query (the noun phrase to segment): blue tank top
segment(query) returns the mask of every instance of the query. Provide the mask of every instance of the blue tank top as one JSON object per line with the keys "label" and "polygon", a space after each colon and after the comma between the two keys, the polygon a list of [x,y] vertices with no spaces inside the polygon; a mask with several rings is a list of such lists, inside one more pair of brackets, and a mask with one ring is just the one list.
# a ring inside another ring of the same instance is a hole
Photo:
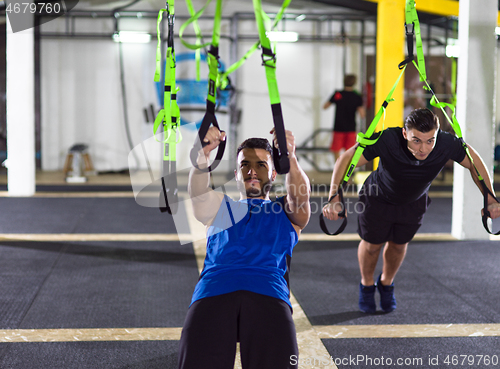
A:
{"label": "blue tank top", "polygon": [[291,306],[289,298],[290,293],[288,279],[289,265],[293,248],[298,241],[298,236],[284,210],[284,197],[280,198],[275,201],[256,199],[245,199],[236,202],[225,196],[217,214],[212,224],[207,231],[207,252],[202,273],[194,291],[191,303],[206,297],[215,296],[240,290],[245,290],[281,299]]}

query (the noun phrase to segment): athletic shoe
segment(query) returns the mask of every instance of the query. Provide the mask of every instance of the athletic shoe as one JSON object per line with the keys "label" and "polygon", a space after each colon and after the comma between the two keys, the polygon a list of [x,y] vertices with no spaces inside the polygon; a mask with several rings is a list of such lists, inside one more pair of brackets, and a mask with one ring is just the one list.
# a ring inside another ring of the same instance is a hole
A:
{"label": "athletic shoe", "polygon": [[381,274],[376,283],[376,285],[381,297],[381,302],[380,300],[382,310],[387,313],[396,310],[396,300],[394,294],[394,283],[388,286],[384,286],[381,282]]}
{"label": "athletic shoe", "polygon": [[359,294],[359,309],[365,313],[372,314],[376,312],[375,295],[375,285],[371,286],[365,286],[360,283]]}

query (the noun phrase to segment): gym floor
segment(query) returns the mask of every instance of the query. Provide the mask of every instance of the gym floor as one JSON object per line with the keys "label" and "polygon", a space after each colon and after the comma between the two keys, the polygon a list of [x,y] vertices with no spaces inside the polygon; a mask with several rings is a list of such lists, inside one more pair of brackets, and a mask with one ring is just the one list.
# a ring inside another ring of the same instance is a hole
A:
{"label": "gym floor", "polygon": [[[160,213],[158,209],[139,206],[135,201],[128,174],[90,175],[86,184],[66,184],[62,172],[37,173],[37,194],[32,198],[15,198],[6,196],[6,175],[0,176],[0,289],[0,368],[39,369],[176,368],[178,343],[184,319],[204,258],[203,227],[194,220],[190,208],[181,202],[176,217]],[[432,203],[420,231],[410,245],[406,259],[396,279],[397,310],[388,314],[365,315],[357,310],[358,280],[356,214],[349,217],[348,228],[338,237],[325,236],[319,228],[318,217],[322,202],[327,200],[327,192],[313,191],[313,215],[294,251],[290,279],[300,353],[299,368],[478,368],[500,367],[500,267],[499,238],[479,241],[459,241],[451,237],[451,183],[448,175],[431,188]],[[185,179],[180,179],[181,198],[186,199]],[[314,183],[328,182],[330,178],[316,174]],[[237,359],[234,367],[241,368]]]}

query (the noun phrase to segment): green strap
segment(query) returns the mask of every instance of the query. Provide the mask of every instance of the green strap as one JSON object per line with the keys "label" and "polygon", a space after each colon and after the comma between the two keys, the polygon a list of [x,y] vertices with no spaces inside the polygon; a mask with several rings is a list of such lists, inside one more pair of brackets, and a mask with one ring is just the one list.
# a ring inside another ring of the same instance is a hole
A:
{"label": "green strap", "polygon": [[457,59],[455,58],[450,58],[452,59],[451,70],[451,96],[452,94],[451,103],[456,106],[456,97],[457,77]]}
{"label": "green strap", "polygon": [[[165,110],[169,105],[170,115],[170,120],[165,119],[164,138],[165,145],[164,146],[164,160],[172,161],[176,161],[176,146],[182,139],[180,128],[180,110],[177,101],[177,94],[180,88],[176,87],[175,70],[175,54],[173,50],[170,50],[169,56],[167,56],[167,65],[170,60],[170,67],[166,71],[166,75],[170,73],[171,78],[170,79],[171,92],[169,94],[166,90],[164,95],[165,103]],[[171,104],[167,104],[169,100]],[[166,81],[165,85],[167,85]],[[165,114],[166,118],[167,114]]]}
{"label": "green strap", "polygon": [[[480,181],[484,180],[480,174],[478,170],[470,153],[469,149],[467,145],[463,139],[462,132],[455,113],[455,106],[452,104],[440,102],[439,101],[426,80],[425,83],[428,90],[432,93],[432,97],[430,103],[433,106],[440,109],[451,126],[454,131],[456,135],[461,141],[463,147],[477,174]],[[414,66],[421,75],[421,71],[418,65],[414,61]],[[451,119],[445,109],[445,108],[449,108],[452,113]]]}
{"label": "green strap", "polygon": [[[161,212],[167,212],[174,215],[177,211],[178,205],[176,167],[176,146],[182,140],[180,129],[180,112],[177,103],[177,93],[175,67],[176,67],[174,47],[174,17],[175,13],[174,4],[174,0],[167,0],[166,5],[166,9],[161,9],[158,14],[157,23],[157,38],[156,63],[154,81],[158,83],[161,79],[162,64],[160,27],[164,12],[167,12],[168,28],[166,58],[164,76],[164,97],[163,106],[155,119],[153,127],[153,133],[156,141],[163,143],[163,159],[161,183],[162,190],[160,194],[160,203],[159,208]],[[163,140],[160,141],[156,139],[156,134],[159,128],[163,122]]]}
{"label": "green strap", "polygon": [[[199,48],[195,50],[196,73],[196,81],[200,81],[201,77],[200,76],[200,70],[201,52],[200,48]],[[195,32],[196,36],[196,45],[201,45],[202,39],[202,33],[199,25],[197,21],[193,21],[193,28]],[[195,11],[191,0],[186,0],[186,4],[191,17],[193,17],[196,13]]]}
{"label": "green strap", "polygon": [[[253,45],[251,47],[245,54],[242,58],[233,64],[224,72],[220,74],[219,78],[220,88],[225,89],[228,84],[228,78],[227,80],[228,75],[232,73],[244,64],[244,63],[259,47],[261,43],[259,36],[259,40]],[[285,11],[288,7],[292,0],[285,0],[282,5],[275,18],[274,19],[273,23],[270,28],[271,30],[276,28],[276,27],[281,20]],[[263,12],[261,12],[263,17],[267,18],[267,15]]]}
{"label": "green strap", "polygon": [[245,61],[258,49],[260,45],[260,41],[258,41],[248,50],[242,58],[233,64],[224,72],[220,74],[219,79],[220,87],[221,89],[225,89],[229,83],[227,76],[232,73],[244,64]]}
{"label": "green strap", "polygon": [[259,34],[259,38],[262,50],[262,61],[265,68],[266,77],[275,133],[277,141],[277,146],[273,145],[273,160],[276,171],[280,174],[287,174],[290,168],[286,138],[286,131],[284,125],[283,117],[280,100],[276,75],[276,54],[271,48],[271,44],[266,32],[265,22],[270,20],[262,9],[261,0],[253,0],[254,11]]}
{"label": "green strap", "polygon": [[[186,0],[186,3],[191,16],[191,18],[182,25],[179,32],[180,39],[184,46],[196,52],[197,80],[199,80],[199,53],[201,48],[205,48],[211,45],[210,43],[201,43],[202,35],[199,27],[197,21],[203,13],[212,0],[208,0],[204,7],[195,13],[191,0]],[[228,75],[232,73],[244,64],[245,61],[258,49],[262,42],[259,40],[248,50],[242,58],[233,64],[224,72],[219,74],[217,81],[217,86],[224,90],[228,85]],[[195,44],[189,43],[182,38],[186,27],[192,23],[197,37],[197,40]],[[213,33],[212,44],[216,44],[218,47],[220,35],[220,26],[221,16],[217,17],[217,9],[214,19],[214,30],[218,30]],[[291,0],[285,0],[273,21],[271,29],[274,29],[282,18],[284,13],[291,2]],[[259,15],[263,18],[268,18],[260,6]]]}
{"label": "green strap", "polygon": [[[420,81],[426,81],[426,77],[425,60],[423,52],[423,47],[421,35],[420,24],[418,17],[414,0],[406,0],[405,11],[405,25],[407,38],[408,50],[408,55],[409,59],[406,60],[402,63],[407,63],[410,61],[414,60],[413,49],[413,36],[415,36],[416,47],[417,55],[417,63],[421,72],[420,77]],[[401,69],[401,63],[400,66]]]}
{"label": "green strap", "polygon": [[161,9],[158,14],[157,21],[157,40],[156,61],[156,65],[154,79],[155,82],[159,82],[161,78],[161,60],[162,62],[161,45],[160,25],[162,21],[163,12],[168,11],[165,9]]}
{"label": "green strap", "polygon": [[156,140],[156,134],[160,125],[163,123],[164,133],[164,139],[160,142],[164,143],[163,158],[166,161],[176,161],[176,145],[180,142],[182,138],[180,130],[180,111],[177,102],[177,93],[179,89],[176,86],[176,76],[175,69],[176,65],[173,44],[173,21],[175,12],[174,7],[174,0],[167,0],[167,9],[160,9],[157,20],[157,29],[158,39],[156,55],[156,59],[155,82],[159,82],[161,75],[161,43],[160,26],[163,17],[163,13],[167,11],[169,24],[168,45],[166,53],[164,92],[164,102],[163,107],[158,114],[153,125],[153,131]]}
{"label": "green strap", "polygon": [[392,96],[406,68],[406,64],[401,68],[403,69],[400,74],[376,115],[370,124],[365,134],[360,132],[357,136],[357,141],[359,144],[355,151],[350,163],[336,193],[328,199],[329,202],[338,195],[342,206],[342,210],[339,214],[339,217],[343,219],[341,224],[335,232],[330,232],[327,227],[322,213],[320,213],[320,227],[325,234],[333,236],[340,234],[345,228],[347,224],[347,219],[346,208],[343,195],[343,190],[357,165],[366,146],[375,144],[383,132],[383,129],[376,139],[370,139],[378,125],[378,124],[383,115],[384,117],[383,123],[385,120],[385,111],[389,103],[394,100]]}
{"label": "green strap", "polygon": [[[208,0],[204,7],[197,12],[181,26],[179,30],[179,37],[182,44],[187,48],[192,50],[196,50],[210,46],[211,44],[210,42],[204,43],[199,42],[198,37],[196,44],[189,43],[183,39],[183,34],[188,25],[196,23],[199,18],[204,12],[207,7],[211,2],[213,0]],[[186,0],[187,2],[191,0]],[[220,19],[219,22],[220,25]],[[189,4],[188,7],[189,9]]]}
{"label": "green strap", "polygon": [[[462,136],[462,132],[455,113],[455,104],[451,104],[439,102],[434,92],[426,80],[425,67],[425,63],[423,63],[423,54],[422,56],[422,62],[418,59],[418,65],[413,59],[413,63],[417,70],[420,76],[420,80],[426,82],[424,88],[432,93],[432,97],[430,102],[432,106],[439,108],[443,113],[461,142],[466,154],[470,161],[476,173],[482,189],[483,195],[483,212],[482,220],[484,228],[488,233],[498,235],[500,231],[493,233],[488,224],[488,219],[490,218],[490,214],[487,209],[488,205],[488,193],[495,201],[500,202],[495,196],[495,195],[487,186],[483,178],[479,172],[470,153],[470,151]],[[456,99],[455,91],[456,85],[456,59],[452,64],[452,101],[455,103]],[[451,119],[445,110],[446,107],[450,109],[452,113]],[[418,24],[418,18],[415,10],[416,24]],[[406,0],[408,1],[413,2],[412,0]]]}
{"label": "green strap", "polygon": [[216,5],[216,9],[214,19],[214,24],[212,36],[212,43],[209,51],[207,55],[207,61],[209,69],[209,82],[207,99],[215,105],[216,103],[216,94],[218,77],[219,57],[218,49],[219,45],[220,37],[220,30],[222,14],[222,0],[217,0]]}
{"label": "green strap", "polygon": [[275,54],[271,48],[271,43],[266,33],[265,20],[266,16],[262,8],[260,0],[253,0],[254,9],[259,35],[260,42],[262,49],[262,60],[265,67],[266,76],[270,100],[272,105],[281,103],[277,84],[276,73],[276,59]]}
{"label": "green strap", "polygon": [[[431,105],[440,109],[452,127],[461,142],[466,154],[470,161],[475,171],[481,186],[483,194],[483,211],[482,220],[484,228],[489,234],[496,235],[500,235],[500,230],[494,234],[494,232],[489,224],[490,212],[487,210],[488,206],[488,195],[490,195],[495,201],[500,202],[495,195],[487,186],[483,178],[479,172],[470,153],[470,151],[467,145],[463,139],[462,134],[455,112],[455,106],[451,104],[439,102],[436,96],[428,84],[428,89],[432,92]],[[452,113],[452,117],[451,120],[445,109],[446,107],[450,109]],[[414,66],[419,70],[417,65]]]}
{"label": "green strap", "polygon": [[[207,61],[209,69],[209,82],[207,99],[214,104],[216,103],[216,89],[218,82],[218,68],[219,64],[218,57],[218,49],[220,38],[220,31],[222,15],[222,0],[217,0],[216,5],[213,30],[212,35],[212,43],[200,43],[201,31],[198,34],[199,28],[197,22],[198,18],[203,14],[205,10],[212,0],[208,0],[204,7],[193,15],[194,10],[192,6],[191,0],[186,0],[191,14],[191,18],[182,25],[179,32],[180,39],[184,46],[192,50],[198,50],[207,46],[211,46],[207,56]],[[182,36],[185,29],[192,22],[198,37],[196,44],[192,44],[185,41]],[[199,78],[199,69],[197,72],[197,78]]]}
{"label": "green strap", "polygon": [[[384,119],[382,121],[384,124],[385,120],[385,112],[388,105],[391,101],[394,101],[393,95],[396,88],[397,87],[406,68],[406,64],[402,70],[400,74],[386,98],[372,121],[369,126],[365,134],[358,132],[356,140],[359,144],[355,151],[353,158],[352,158],[345,175],[343,179],[343,183],[339,186],[342,188],[345,183],[347,183],[357,165],[366,146],[373,145],[380,137],[382,133],[375,139],[370,139],[374,133],[383,115]],[[383,123],[382,131],[383,133],[384,125]]]}
{"label": "green strap", "polygon": [[[431,87],[427,81],[426,76],[425,63],[423,53],[421,36],[420,31],[420,26],[414,0],[406,0],[406,24],[413,24],[415,29],[415,33],[417,45],[417,63],[414,59],[412,62],[418,72],[420,77],[420,81],[424,82],[425,84],[424,88],[432,93],[430,104],[435,107],[441,109],[445,117],[453,129],[456,135],[461,141],[465,151],[476,171],[479,180],[483,180],[482,176],[479,173],[470,154],[467,144],[463,140],[461,129],[455,114],[455,105],[453,104],[439,102]],[[456,60],[452,65],[452,95],[455,96],[454,92],[456,85]],[[450,109],[452,113],[451,119],[445,109],[446,107]]]}

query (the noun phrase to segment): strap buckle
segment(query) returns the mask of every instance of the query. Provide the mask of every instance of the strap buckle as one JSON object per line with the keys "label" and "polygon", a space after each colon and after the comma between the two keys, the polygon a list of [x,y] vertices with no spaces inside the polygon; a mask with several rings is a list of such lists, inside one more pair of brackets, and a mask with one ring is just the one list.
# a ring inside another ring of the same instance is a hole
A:
{"label": "strap buckle", "polygon": [[[262,52],[261,57],[262,61],[262,65],[268,67],[276,69],[274,68],[277,68],[273,65],[269,65],[268,63],[272,61],[274,63],[276,63],[276,54],[270,49],[263,47],[262,48]],[[267,55],[268,59],[264,59]]]}
{"label": "strap buckle", "polygon": [[409,36],[409,35],[414,36],[415,32],[414,34],[415,26],[413,22],[410,24],[406,23],[405,25],[406,35]]}
{"label": "strap buckle", "polygon": [[414,43],[415,29],[415,23],[413,22],[411,23],[405,23],[405,28],[407,40],[407,53],[408,57],[402,62],[398,65],[398,69],[402,69],[405,65],[414,60],[413,47]]}

